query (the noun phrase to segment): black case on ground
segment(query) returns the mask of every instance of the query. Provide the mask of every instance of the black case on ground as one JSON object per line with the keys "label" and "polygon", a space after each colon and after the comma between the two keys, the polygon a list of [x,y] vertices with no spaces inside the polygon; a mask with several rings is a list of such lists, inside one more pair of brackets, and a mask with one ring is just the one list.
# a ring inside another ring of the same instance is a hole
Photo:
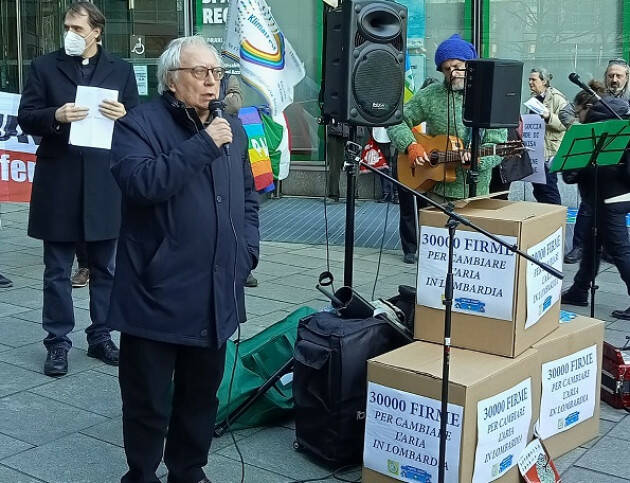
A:
{"label": "black case on ground", "polygon": [[331,313],[319,312],[300,320],[294,352],[295,363],[294,367],[293,390],[296,413],[296,448],[302,448],[328,463],[341,464],[361,463],[362,457],[367,386],[367,360],[404,345],[407,341],[385,321],[377,318],[359,319],[343,319]]}

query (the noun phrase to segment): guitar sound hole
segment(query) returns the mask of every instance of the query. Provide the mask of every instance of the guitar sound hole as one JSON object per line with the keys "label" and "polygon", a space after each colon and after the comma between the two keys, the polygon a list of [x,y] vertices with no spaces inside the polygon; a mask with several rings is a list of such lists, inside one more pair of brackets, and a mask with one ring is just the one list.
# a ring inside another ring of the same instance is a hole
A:
{"label": "guitar sound hole", "polygon": [[436,166],[439,162],[439,153],[434,151],[430,153],[429,159],[429,163],[432,167]]}

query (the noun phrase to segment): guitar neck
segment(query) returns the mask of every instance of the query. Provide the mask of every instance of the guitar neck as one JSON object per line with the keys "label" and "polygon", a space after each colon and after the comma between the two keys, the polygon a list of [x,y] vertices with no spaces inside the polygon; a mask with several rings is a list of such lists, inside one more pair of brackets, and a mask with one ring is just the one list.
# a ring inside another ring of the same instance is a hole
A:
{"label": "guitar neck", "polygon": [[[440,152],[438,163],[448,163],[460,161],[463,151],[449,151],[447,152]],[[479,157],[489,156],[494,154],[500,155],[501,149],[496,147],[496,145],[479,148]]]}

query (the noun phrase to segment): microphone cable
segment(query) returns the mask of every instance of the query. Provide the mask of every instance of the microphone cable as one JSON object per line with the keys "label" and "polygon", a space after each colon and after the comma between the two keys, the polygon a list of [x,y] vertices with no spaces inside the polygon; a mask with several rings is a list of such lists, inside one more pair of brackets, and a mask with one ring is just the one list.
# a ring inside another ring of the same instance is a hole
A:
{"label": "microphone cable", "polygon": [[239,447],[231,426],[230,415],[230,409],[233,385],[238,358],[241,339],[241,323],[238,311],[238,303],[236,291],[236,280],[239,240],[234,224],[232,216],[232,197],[231,174],[231,167],[228,153],[223,153],[226,161],[226,165],[228,185],[228,211],[230,223],[235,243],[235,252],[233,268],[233,292],[234,311],[237,321],[237,337],[235,343],[235,351],[234,360],[228,390],[228,395],[227,408],[228,414],[226,418],[227,430],[229,432],[240,460],[241,468],[241,483],[244,483],[245,475],[245,464],[243,455]]}
{"label": "microphone cable", "polygon": [[[375,300],[375,293],[378,281],[381,264],[382,256],[384,248],[384,243],[387,230],[389,216],[390,204],[389,202],[386,202],[386,208],[382,234],[381,239],[377,264],[375,277],[371,295],[371,301]],[[392,185],[392,190],[396,189],[396,185]],[[393,190],[392,195],[393,197]]]}
{"label": "microphone cable", "polygon": [[348,479],[341,476],[340,474],[346,473],[362,467],[359,465],[344,465],[321,477],[305,479],[296,480],[292,480],[288,483],[308,483],[329,480],[327,479],[333,478],[339,481],[347,483],[361,483],[361,476],[358,477],[358,479]]}

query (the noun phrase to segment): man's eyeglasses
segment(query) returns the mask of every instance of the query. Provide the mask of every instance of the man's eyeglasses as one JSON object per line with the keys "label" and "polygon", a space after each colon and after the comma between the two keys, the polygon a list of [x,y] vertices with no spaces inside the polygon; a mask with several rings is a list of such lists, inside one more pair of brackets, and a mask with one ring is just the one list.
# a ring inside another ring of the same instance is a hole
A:
{"label": "man's eyeglasses", "polygon": [[627,66],[628,64],[625,59],[621,58],[610,59],[608,65],[620,65]]}
{"label": "man's eyeglasses", "polygon": [[170,69],[168,71],[190,71],[194,78],[200,80],[204,80],[212,73],[213,78],[219,82],[223,78],[225,74],[225,70],[221,67],[217,67],[209,68],[202,66],[196,66],[194,67]]}

